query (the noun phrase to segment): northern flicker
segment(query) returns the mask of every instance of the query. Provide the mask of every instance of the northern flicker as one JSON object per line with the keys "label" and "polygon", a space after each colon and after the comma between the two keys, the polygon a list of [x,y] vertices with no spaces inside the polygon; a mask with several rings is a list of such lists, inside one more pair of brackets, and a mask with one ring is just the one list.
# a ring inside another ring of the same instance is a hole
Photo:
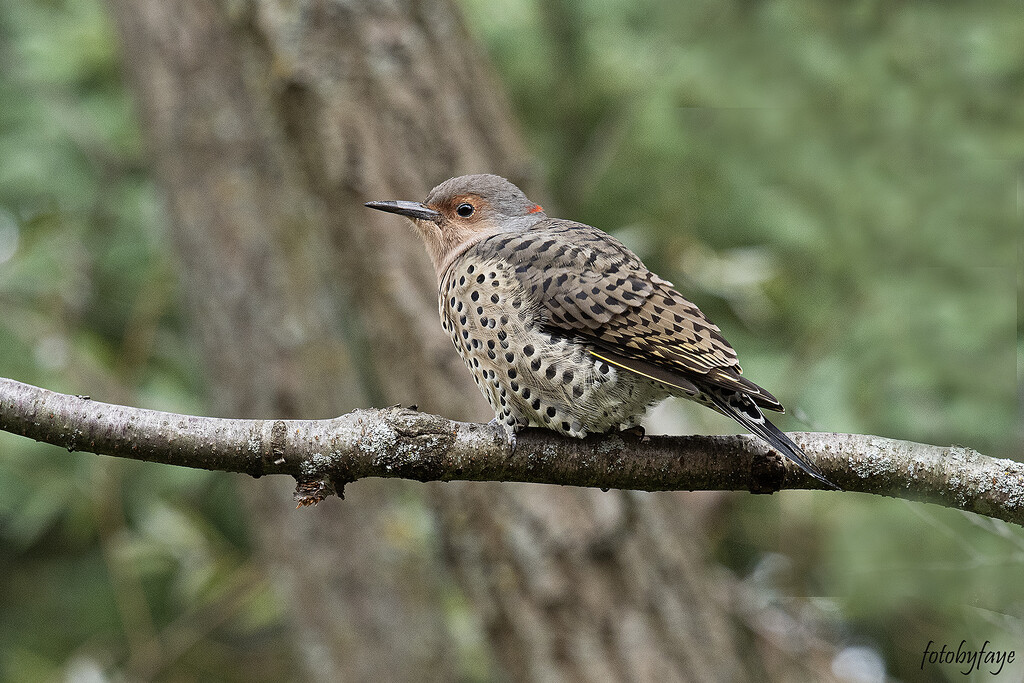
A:
{"label": "northern flicker", "polygon": [[649,406],[671,395],[695,400],[736,420],[827,486],[836,488],[790,439],[765,418],[762,409],[783,412],[783,405],[767,391],[742,376],[735,351],[712,322],[668,282],[646,268],[639,258],[618,240],[593,226],[550,217],[508,180],[495,175],[483,174],[451,178],[434,188],[423,203],[407,201],[373,201],[365,206],[411,218],[429,251],[439,282],[439,311],[442,324],[509,437],[524,426],[543,427],[574,437],[635,426]]}

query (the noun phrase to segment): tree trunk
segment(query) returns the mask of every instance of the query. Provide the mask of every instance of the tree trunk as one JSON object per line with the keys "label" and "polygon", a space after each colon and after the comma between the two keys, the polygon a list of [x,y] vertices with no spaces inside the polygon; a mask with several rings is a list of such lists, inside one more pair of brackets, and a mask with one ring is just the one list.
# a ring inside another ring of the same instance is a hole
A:
{"label": "tree trunk", "polygon": [[[409,5],[364,1],[220,3],[210,0],[111,0],[158,183],[164,191],[189,311],[208,367],[213,411],[224,416],[326,417],[361,405],[412,404],[456,418],[486,420],[492,417],[437,320],[436,283],[421,243],[396,218],[362,208],[367,199],[421,199],[432,185],[453,175],[490,170],[530,187],[527,157],[490,69],[448,0],[427,0]],[[524,485],[455,484],[424,486],[372,481],[349,485],[345,499],[295,513],[288,488],[258,481],[244,483],[261,549],[294,614],[299,650],[312,675],[368,680],[419,680],[471,675],[472,645],[456,645],[442,601],[448,566],[484,634],[491,663],[512,678],[536,680],[734,680],[750,677],[765,664],[741,649],[739,620],[733,608],[734,580],[704,557],[706,543],[679,496],[592,491]],[[426,505],[435,513],[433,532],[414,525]]]}

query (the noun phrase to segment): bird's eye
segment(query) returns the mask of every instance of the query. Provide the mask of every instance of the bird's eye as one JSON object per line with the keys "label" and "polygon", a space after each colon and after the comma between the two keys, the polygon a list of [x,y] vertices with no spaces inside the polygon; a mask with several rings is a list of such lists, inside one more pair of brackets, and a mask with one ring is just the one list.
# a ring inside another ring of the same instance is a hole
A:
{"label": "bird's eye", "polygon": [[462,203],[456,208],[456,212],[460,217],[467,218],[471,216],[474,212],[474,206],[468,203]]}

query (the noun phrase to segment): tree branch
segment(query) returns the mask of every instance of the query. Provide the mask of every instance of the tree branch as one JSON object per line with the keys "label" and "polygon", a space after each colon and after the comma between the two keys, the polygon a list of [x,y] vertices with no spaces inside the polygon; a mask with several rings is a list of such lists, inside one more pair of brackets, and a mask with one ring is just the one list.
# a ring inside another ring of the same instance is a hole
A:
{"label": "tree branch", "polygon": [[[249,420],[189,416],[101,403],[87,397],[64,395],[0,377],[0,429],[64,448],[133,459],[251,475],[288,474],[298,481],[296,497],[300,505],[315,504],[331,493],[342,493],[344,484],[365,477],[396,477],[425,481],[511,481],[643,490],[745,490],[762,493],[798,488],[819,489],[821,485],[752,436],[649,437],[626,433],[571,439],[540,428],[521,431],[514,450],[492,426],[454,421],[402,408],[359,410],[328,420]],[[1024,525],[1024,463],[990,458],[962,446],[942,447],[865,435],[825,433],[792,433],[794,439],[827,476],[846,490],[936,503]]]}

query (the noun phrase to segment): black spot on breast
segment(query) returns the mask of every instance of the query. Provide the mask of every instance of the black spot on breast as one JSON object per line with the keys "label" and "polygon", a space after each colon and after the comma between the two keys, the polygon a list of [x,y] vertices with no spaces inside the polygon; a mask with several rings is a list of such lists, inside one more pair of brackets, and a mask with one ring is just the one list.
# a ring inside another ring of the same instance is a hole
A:
{"label": "black spot on breast", "polygon": [[507,334],[504,330],[500,330],[497,334],[498,339],[502,341],[506,339],[507,335]]}
{"label": "black spot on breast", "polygon": [[482,272],[476,279],[477,283],[482,283],[484,282],[486,278],[484,274]]}
{"label": "black spot on breast", "polygon": [[531,404],[531,405],[534,411],[539,411],[541,404],[540,400],[535,398]]}
{"label": "black spot on breast", "polygon": [[561,426],[563,431],[570,431],[570,425],[568,422],[564,421],[561,424]]}
{"label": "black spot on breast", "polygon": [[499,295],[495,293],[496,294],[492,294],[490,298],[491,302],[496,304],[500,302],[500,297]]}
{"label": "black spot on breast", "polygon": [[459,284],[460,286],[464,286],[466,282],[466,280],[465,276],[460,276],[459,280]]}
{"label": "black spot on breast", "polygon": [[557,371],[554,365],[550,365],[545,372],[546,379],[553,379],[555,376]]}
{"label": "black spot on breast", "polygon": [[514,354],[511,352],[506,352],[505,355],[505,360],[510,363],[514,361]]}
{"label": "black spot on breast", "polygon": [[475,291],[472,291],[470,296],[472,301],[476,302],[479,298],[479,292]]}
{"label": "black spot on breast", "polygon": [[572,370],[565,370],[562,375],[562,381],[566,383],[571,383],[574,378],[574,374]]}
{"label": "black spot on breast", "polygon": [[529,399],[531,395],[531,390],[527,387],[523,387],[522,393],[522,397],[525,399]]}
{"label": "black spot on breast", "polygon": [[554,418],[557,412],[557,410],[554,406],[549,406],[546,410],[547,417]]}
{"label": "black spot on breast", "polygon": [[532,344],[527,344],[523,349],[523,353],[528,357],[530,357],[534,354],[535,350]]}
{"label": "black spot on breast", "polygon": [[541,360],[538,358],[532,361],[530,365],[531,369],[536,372],[540,370],[541,366]]}
{"label": "black spot on breast", "polygon": [[468,274],[472,274],[475,270],[475,266],[473,265],[469,265],[467,269],[467,272]]}
{"label": "black spot on breast", "polygon": [[583,396],[584,390],[582,385],[577,385],[573,387],[572,393],[574,398],[579,398]]}

